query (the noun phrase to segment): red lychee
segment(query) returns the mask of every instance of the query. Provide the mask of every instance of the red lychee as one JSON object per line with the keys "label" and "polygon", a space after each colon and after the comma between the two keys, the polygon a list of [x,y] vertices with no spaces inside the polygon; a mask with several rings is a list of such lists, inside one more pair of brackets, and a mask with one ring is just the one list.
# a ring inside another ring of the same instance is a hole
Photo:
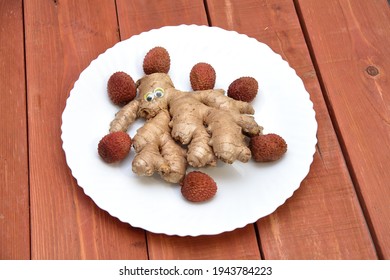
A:
{"label": "red lychee", "polygon": [[208,175],[202,172],[198,171],[192,171],[187,174],[181,184],[181,192],[184,197],[188,200],[192,202],[201,202],[206,201],[212,198],[216,194],[217,190],[217,186],[214,180]]}
{"label": "red lychee", "polygon": [[125,105],[135,98],[136,94],[136,87],[135,83],[131,77],[126,72],[119,71],[112,74],[108,81],[107,85],[107,89],[109,97],[114,104],[121,106]]}
{"label": "red lychee", "polygon": [[280,136],[276,134],[270,133],[272,134],[261,135],[257,135],[250,138],[249,147],[252,153],[253,159],[258,162],[265,162],[274,161],[280,159],[282,155],[286,153],[287,149],[287,145],[284,139]]}
{"label": "red lychee", "polygon": [[227,93],[228,96],[236,100],[244,101],[247,102],[251,102],[256,97],[258,90],[258,83],[256,79],[252,77],[241,77],[232,82],[229,87]]}
{"label": "red lychee", "polygon": [[122,131],[113,132],[106,135],[101,139],[98,145],[98,153],[103,160],[108,163],[112,163],[117,162],[123,160],[127,156],[130,151],[131,146],[132,142],[130,137],[127,133]]}
{"label": "red lychee", "polygon": [[143,62],[143,69],[145,73],[147,75],[155,73],[168,73],[170,68],[170,57],[168,52],[165,48],[161,47],[158,46],[151,49],[146,55]]}
{"label": "red lychee", "polygon": [[215,85],[216,79],[216,73],[214,69],[210,64],[202,62],[200,62],[193,66],[190,73],[190,80],[192,89],[196,91],[197,90],[204,90],[213,89]]}

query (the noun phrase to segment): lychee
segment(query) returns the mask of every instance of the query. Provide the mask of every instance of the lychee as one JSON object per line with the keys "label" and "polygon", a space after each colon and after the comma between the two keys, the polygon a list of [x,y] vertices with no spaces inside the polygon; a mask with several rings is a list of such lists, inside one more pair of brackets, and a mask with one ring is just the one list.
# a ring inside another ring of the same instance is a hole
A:
{"label": "lychee", "polygon": [[135,83],[131,77],[131,76],[124,72],[120,71],[112,74],[108,81],[107,85],[107,89],[109,97],[114,104],[121,106],[125,105],[135,98],[136,94],[136,87]]}
{"label": "lychee", "polygon": [[192,202],[201,202],[206,201],[212,198],[216,194],[217,190],[217,186],[214,180],[208,175],[202,172],[198,171],[192,171],[187,174],[184,178],[183,182],[181,184],[181,192],[184,197],[188,200]]}
{"label": "lychee", "polygon": [[216,79],[216,73],[214,69],[210,64],[202,62],[200,62],[193,66],[193,67],[190,72],[190,80],[192,89],[196,91],[197,90],[204,90],[213,89],[215,85]]}
{"label": "lychee", "polygon": [[106,135],[101,139],[98,145],[98,153],[103,160],[108,163],[112,163],[117,162],[123,160],[127,156],[130,151],[131,146],[132,142],[130,137],[127,133],[122,131],[113,132]]}
{"label": "lychee", "polygon": [[151,49],[146,55],[143,62],[143,69],[145,73],[147,75],[155,73],[168,73],[170,68],[170,57],[168,52],[165,48],[161,47],[158,46]]}
{"label": "lychee", "polygon": [[274,161],[279,159],[286,153],[287,149],[287,145],[284,139],[280,136],[276,134],[270,133],[272,134],[258,135],[254,136],[250,138],[249,147],[252,153],[253,159],[258,162],[265,162]]}
{"label": "lychee", "polygon": [[251,102],[256,97],[258,90],[258,83],[256,79],[252,77],[241,77],[232,82],[229,87],[227,93],[228,96],[236,100],[244,101],[247,102]]}

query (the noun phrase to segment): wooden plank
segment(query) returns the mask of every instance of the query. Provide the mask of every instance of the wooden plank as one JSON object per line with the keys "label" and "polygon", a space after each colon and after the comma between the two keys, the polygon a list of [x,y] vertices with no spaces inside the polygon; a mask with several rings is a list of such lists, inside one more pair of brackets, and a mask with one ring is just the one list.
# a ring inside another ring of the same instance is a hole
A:
{"label": "wooden plank", "polygon": [[310,57],[292,0],[267,0],[259,1],[247,0],[215,1],[209,0],[207,3],[212,24],[248,35],[268,44],[274,51],[282,55],[297,72],[304,82],[313,102],[319,127],[317,136],[318,140],[317,151],[309,174],[300,187],[290,199],[273,214],[258,221],[259,231],[263,253],[266,259],[369,259],[376,258],[376,253],[350,177],[333,128]]}
{"label": "wooden plank", "polygon": [[154,1],[132,0],[117,0],[118,15],[120,28],[121,40],[126,39],[133,35],[146,31],[168,25],[192,24],[207,25],[207,18],[204,6],[203,1],[199,0],[194,1],[186,0],[172,0]]}
{"label": "wooden plank", "polygon": [[30,150],[31,221],[32,259],[147,259],[146,243],[144,231],[132,228],[112,217],[95,205],[92,200],[85,195],[72,176],[66,163],[61,141],[61,117],[69,93],[80,73],[94,59],[107,48],[113,46],[118,40],[116,12],[114,1],[101,1],[97,6],[95,1],[56,1],[34,0],[25,2],[25,17],[28,111]]}
{"label": "wooden plank", "polygon": [[384,0],[368,1],[361,0],[353,1],[319,1],[297,0],[298,6],[307,30],[310,42],[325,88],[326,97],[333,113],[334,120],[337,124],[337,129],[343,140],[343,149],[353,173],[354,182],[364,205],[365,212],[369,220],[380,257],[390,259],[390,209],[389,204],[390,190],[389,186],[390,176],[388,165],[390,161],[390,96],[388,92],[390,81],[388,77],[390,61],[390,12],[388,1]]}
{"label": "wooden plank", "polygon": [[0,94],[0,118],[2,122],[0,134],[0,253],[0,259],[30,259],[29,213],[28,174],[27,130],[26,113],[25,78],[24,57],[23,14],[22,1],[10,1],[0,0]]}
{"label": "wooden plank", "polygon": [[247,225],[246,227],[229,232],[226,232],[216,236],[182,237],[175,236],[173,237],[167,237],[166,235],[158,234],[148,235],[148,245],[151,249],[149,255],[150,258],[159,260],[164,259],[188,260],[189,259],[195,260],[224,259],[260,259],[260,255],[256,239],[254,238],[253,225]]}
{"label": "wooden plank", "polygon": [[[185,237],[169,236],[147,232],[148,247],[150,259],[198,259],[202,258],[213,259],[227,259],[231,258],[240,259],[260,259],[260,254],[253,225],[248,227],[231,232],[216,236]],[[178,1],[169,0],[161,1],[147,1],[138,0],[132,1],[118,0],[117,3],[120,27],[120,31],[122,38],[127,38],[135,34],[155,28],[167,25],[192,24],[207,25],[207,18],[203,1],[199,0],[195,1],[186,0]]]}

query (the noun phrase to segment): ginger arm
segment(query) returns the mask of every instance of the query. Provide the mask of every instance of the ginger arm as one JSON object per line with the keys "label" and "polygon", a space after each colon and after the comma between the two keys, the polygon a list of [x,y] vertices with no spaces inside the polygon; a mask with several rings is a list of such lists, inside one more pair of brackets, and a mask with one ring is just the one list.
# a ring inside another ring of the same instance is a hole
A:
{"label": "ginger arm", "polygon": [[250,103],[241,101],[235,100],[229,97],[224,94],[224,90],[219,89],[215,90],[210,90],[198,91],[194,92],[198,100],[207,105],[208,106],[216,108],[221,109],[238,112],[242,114],[254,114],[254,109]]}
{"label": "ginger arm", "polygon": [[263,129],[263,127],[257,124],[253,116],[249,115],[233,113],[232,114],[235,122],[241,127],[243,131],[246,135],[251,136],[257,135],[262,133]]}
{"label": "ginger arm", "polygon": [[129,127],[137,118],[137,114],[139,106],[139,100],[135,99],[122,108],[115,116],[114,120],[110,123],[110,127],[109,132],[123,131],[126,132]]}

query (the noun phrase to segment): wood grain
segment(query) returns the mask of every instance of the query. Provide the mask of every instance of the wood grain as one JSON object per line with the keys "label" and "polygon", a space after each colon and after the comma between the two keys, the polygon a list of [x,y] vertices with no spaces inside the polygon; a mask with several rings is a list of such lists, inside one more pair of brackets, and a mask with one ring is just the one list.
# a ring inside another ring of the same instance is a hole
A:
{"label": "wood grain", "polygon": [[260,254],[256,238],[254,238],[254,227],[250,224],[243,228],[235,230],[231,232],[226,232],[216,236],[182,237],[175,236],[173,237],[167,237],[166,235],[156,234],[148,234],[148,245],[150,249],[149,253],[150,259],[155,259],[159,260],[166,259],[189,260],[187,259],[197,260],[220,259],[218,260],[249,259],[261,259]]}
{"label": "wood grain", "polygon": [[[150,259],[228,259],[232,258],[237,259],[259,259],[260,255],[255,232],[254,227],[251,225],[246,228],[216,236],[185,237],[169,236],[147,232],[148,247]],[[193,24],[207,25],[207,17],[203,1],[174,1],[170,0],[162,1],[144,1],[140,0],[132,1],[118,0],[117,5],[119,18],[121,38],[126,38],[138,33],[166,25]]]}
{"label": "wood grain", "polygon": [[262,248],[265,259],[373,259],[377,257],[370,235],[334,130],[327,109],[315,71],[313,67],[293,2],[289,0],[239,1],[215,1],[209,0],[207,3],[212,24],[226,29],[233,30],[246,34],[268,44],[274,51],[282,55],[297,72],[304,82],[313,102],[317,121],[319,126],[317,135],[318,139],[317,151],[310,172],[299,188],[291,198],[273,214],[258,221],[258,225]]}
{"label": "wood grain", "polygon": [[0,117],[2,121],[0,133],[0,253],[0,259],[30,259],[29,204],[27,130],[26,113],[26,95],[24,61],[23,14],[22,1],[12,1],[0,0],[0,95]]}
{"label": "wood grain", "polygon": [[297,0],[298,6],[307,30],[308,36],[323,83],[325,87],[325,92],[338,133],[341,137],[344,152],[351,170],[358,194],[363,203],[364,209],[372,230],[380,258],[390,259],[390,209],[389,204],[390,190],[389,186],[390,178],[389,168],[390,156],[390,95],[388,90],[390,86],[389,74],[390,56],[390,9],[386,0],[366,1],[362,0],[354,1],[319,1]]}
{"label": "wood grain", "polygon": [[207,17],[203,1],[199,0],[192,1],[188,0],[165,0],[155,1],[133,0],[117,0],[118,15],[120,28],[121,40],[126,39],[133,35],[146,31],[168,25],[192,24],[207,25]]}
{"label": "wood grain", "polygon": [[81,71],[99,54],[116,43],[119,39],[114,1],[100,1],[98,6],[95,1],[55,1],[34,0],[25,2],[25,20],[28,108],[29,134],[31,215],[31,254],[33,259],[147,259],[145,235],[143,230],[134,229],[112,217],[100,209],[84,193],[70,173],[61,146],[61,117],[69,92]]}
{"label": "wood grain", "polygon": [[[0,259],[126,259],[250,259],[390,259],[390,223],[388,163],[390,159],[390,146],[388,76],[390,61],[390,8],[385,0],[366,1],[262,0],[177,0],[145,1],[141,0],[69,1],[50,0],[10,1],[0,0],[0,116],[3,120],[0,132]],[[313,102],[319,127],[317,151],[309,174],[292,197],[272,214],[252,225],[216,236],[181,237],[150,233],[121,222],[96,206],[92,200],[84,194],[69,170],[61,146],[61,117],[69,92],[81,71],[99,54],[120,40],[153,28],[182,24],[209,24],[244,33],[266,43],[289,62],[303,80]]]}

